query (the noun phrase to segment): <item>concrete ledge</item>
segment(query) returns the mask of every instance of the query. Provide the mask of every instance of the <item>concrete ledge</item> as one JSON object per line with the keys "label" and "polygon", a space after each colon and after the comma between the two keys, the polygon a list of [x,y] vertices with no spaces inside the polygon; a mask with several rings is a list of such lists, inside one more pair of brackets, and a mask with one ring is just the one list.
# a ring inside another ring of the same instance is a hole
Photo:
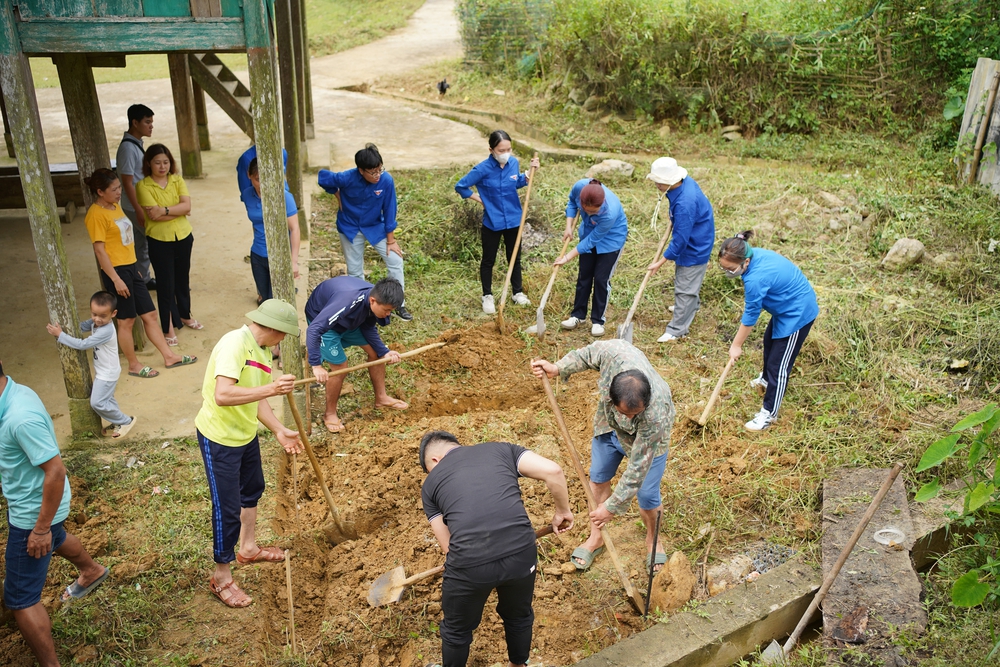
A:
{"label": "concrete ledge", "polygon": [[578,667],[719,667],[728,665],[753,652],[761,645],[790,634],[807,608],[823,579],[820,568],[793,561],[769,571],[752,584],[745,584],[713,598],[699,606],[698,614],[686,612],[673,615],[667,622],[658,624],[577,663]]}

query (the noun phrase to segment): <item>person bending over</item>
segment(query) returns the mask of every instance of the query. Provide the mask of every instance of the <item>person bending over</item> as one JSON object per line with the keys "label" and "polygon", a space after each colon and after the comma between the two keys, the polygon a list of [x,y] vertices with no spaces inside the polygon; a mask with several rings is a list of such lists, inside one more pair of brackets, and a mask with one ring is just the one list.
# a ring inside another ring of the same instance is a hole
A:
{"label": "person bending over", "polygon": [[464,447],[455,436],[445,431],[430,431],[423,436],[419,449],[419,462],[427,476],[422,486],[422,504],[432,530],[446,558],[441,600],[443,619],[440,625],[443,667],[465,667],[474,633],[480,622],[485,604],[492,591],[496,589],[498,602],[495,610],[503,620],[510,667],[525,666],[530,653],[533,619],[532,601],[537,565],[537,553],[534,530],[524,507],[518,482],[519,476],[544,481],[553,499],[555,507],[551,524],[555,532],[562,533],[573,527],[565,475],[558,464],[514,444],[503,442],[490,442]]}
{"label": "person bending over", "polygon": [[[564,380],[576,372],[596,369],[600,374],[598,381],[598,400],[595,412],[591,455],[590,483],[597,507],[591,514],[590,535],[584,544],[572,552],[571,561],[580,570],[588,569],[596,556],[605,549],[600,529],[614,517],[626,511],[633,497],[638,497],[640,515],[646,528],[647,561],[655,557],[654,568],[658,570],[667,559],[660,540],[654,557],[652,551],[657,514],[662,508],[660,484],[664,472],[675,413],[669,386],[657,373],[643,353],[625,341],[617,340],[599,341],[569,353],[555,364],[541,359],[532,362],[532,370],[536,377],[561,375]],[[627,468],[612,493],[611,482],[624,456],[629,459]]]}
{"label": "person bending over", "polygon": [[[387,356],[390,364],[400,362],[399,354],[389,349],[381,338],[375,325],[388,326],[391,312],[404,302],[403,286],[393,278],[384,278],[374,285],[351,276],[339,276],[320,283],[309,297],[305,307],[305,313],[308,324],[307,337],[308,359],[317,381],[326,385],[326,407],[324,422],[329,432],[337,433],[345,428],[337,413],[337,408],[345,374],[329,375],[322,364],[327,361],[335,371],[347,367],[346,347],[360,346],[367,355],[370,362]],[[385,382],[385,365],[377,365],[368,368],[375,395],[375,407],[402,410],[409,408],[407,403],[388,395]]]}

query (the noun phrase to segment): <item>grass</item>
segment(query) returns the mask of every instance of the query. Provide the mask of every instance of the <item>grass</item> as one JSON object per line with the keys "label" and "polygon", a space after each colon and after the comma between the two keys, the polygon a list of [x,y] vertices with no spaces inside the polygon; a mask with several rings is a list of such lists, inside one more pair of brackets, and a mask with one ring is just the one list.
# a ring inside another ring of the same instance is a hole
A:
{"label": "grass", "polygon": [[[405,25],[410,16],[423,4],[424,0],[376,0],[360,3],[343,0],[305,0],[310,55],[314,57],[332,54],[376,40]],[[94,75],[96,84],[169,78],[166,54],[137,54],[127,56],[126,68],[94,68]],[[50,58],[30,58],[35,88],[58,87],[57,70]],[[244,71],[247,67],[246,54],[218,54],[229,68],[235,71]]]}

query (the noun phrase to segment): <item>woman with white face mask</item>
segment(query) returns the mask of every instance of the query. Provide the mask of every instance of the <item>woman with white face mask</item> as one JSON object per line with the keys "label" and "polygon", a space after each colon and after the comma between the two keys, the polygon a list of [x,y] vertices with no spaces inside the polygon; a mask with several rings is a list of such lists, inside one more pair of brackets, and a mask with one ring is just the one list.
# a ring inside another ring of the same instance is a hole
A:
{"label": "woman with white face mask", "polygon": [[759,377],[751,381],[751,385],[763,393],[763,406],[756,416],[745,425],[748,430],[757,431],[765,429],[775,421],[785,392],[793,364],[819,312],[815,291],[800,269],[788,259],[773,251],[751,247],[748,242],[754,233],[749,229],[723,241],[718,254],[719,264],[728,277],[744,281],[745,305],[740,327],[730,347],[729,355],[734,362],[741,356],[743,344],[756,324],[762,310],[772,314],[763,338],[763,370]]}
{"label": "woman with white face mask", "polygon": [[[520,172],[517,158],[513,156],[510,136],[502,130],[496,130],[489,135],[490,157],[477,165],[456,184],[455,189],[464,199],[471,199],[481,204],[484,208],[481,232],[483,250],[480,271],[483,295],[482,304],[484,313],[491,315],[496,312],[492,291],[492,276],[500,241],[503,240],[508,263],[515,262],[511,277],[512,299],[517,305],[528,306],[531,302],[523,291],[519,249],[517,257],[512,257],[512,250],[516,240],[522,214],[522,207],[517,190],[527,185],[527,175]],[[532,168],[540,168],[538,157],[529,162]]]}

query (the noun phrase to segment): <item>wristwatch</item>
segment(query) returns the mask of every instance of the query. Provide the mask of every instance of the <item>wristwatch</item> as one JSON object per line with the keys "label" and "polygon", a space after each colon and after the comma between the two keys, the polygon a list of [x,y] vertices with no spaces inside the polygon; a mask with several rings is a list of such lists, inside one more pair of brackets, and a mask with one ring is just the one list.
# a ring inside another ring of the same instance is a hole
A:
{"label": "wristwatch", "polygon": [[168,216],[169,216],[169,207],[166,207],[165,205],[165,215]]}

